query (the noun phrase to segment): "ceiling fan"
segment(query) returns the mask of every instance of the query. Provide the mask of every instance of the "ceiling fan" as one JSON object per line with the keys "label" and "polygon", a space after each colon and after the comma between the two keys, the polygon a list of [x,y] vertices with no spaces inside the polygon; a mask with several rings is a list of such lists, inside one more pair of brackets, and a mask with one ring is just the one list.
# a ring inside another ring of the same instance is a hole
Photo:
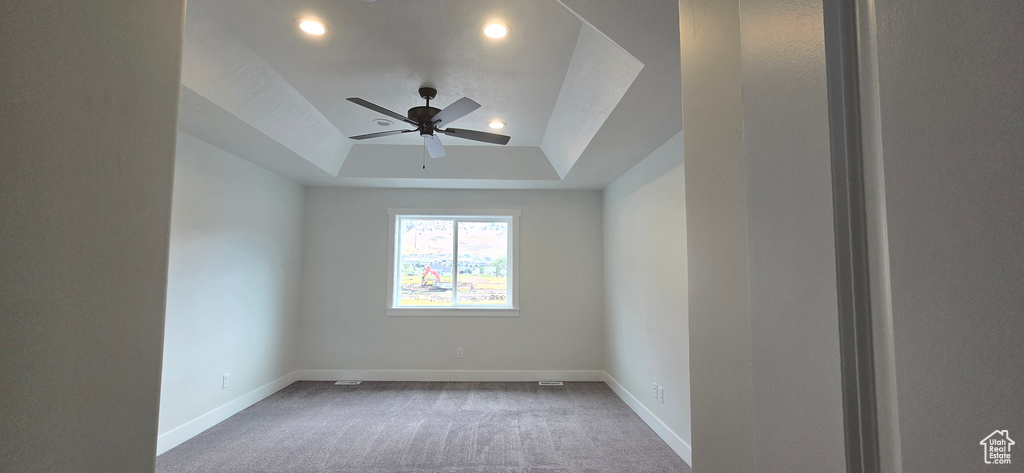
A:
{"label": "ceiling fan", "polygon": [[444,148],[435,132],[459,138],[501,145],[506,145],[511,138],[508,136],[486,132],[454,128],[442,128],[454,121],[478,109],[481,105],[468,98],[463,97],[442,110],[431,106],[429,102],[436,96],[436,88],[423,87],[419,89],[420,96],[426,100],[426,105],[410,108],[405,116],[359,98],[347,98],[348,101],[412,125],[417,128],[405,130],[392,130],[349,137],[354,140],[360,140],[394,135],[418,131],[423,138],[426,149],[433,159],[445,156]]}

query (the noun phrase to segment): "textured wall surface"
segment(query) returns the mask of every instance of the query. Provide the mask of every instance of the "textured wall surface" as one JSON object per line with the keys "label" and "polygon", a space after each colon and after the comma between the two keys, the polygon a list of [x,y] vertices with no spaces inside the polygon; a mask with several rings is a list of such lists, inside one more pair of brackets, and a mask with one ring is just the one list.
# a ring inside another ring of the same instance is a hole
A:
{"label": "textured wall surface", "polygon": [[820,0],[740,0],[741,39],[743,62],[744,137],[748,167],[748,221],[754,397],[754,447],[756,471],[842,473],[845,468],[833,214],[822,5]]}
{"label": "textured wall surface", "polygon": [[[603,368],[602,221],[601,193],[597,191],[466,191],[309,188],[307,192],[303,250],[302,313],[300,324],[300,366],[304,369],[339,370],[599,370]],[[388,269],[388,208],[520,209],[519,258],[520,315],[516,317],[385,317]],[[466,349],[463,359],[455,357],[457,346]]]}
{"label": "textured wall surface", "polygon": [[821,4],[811,1],[746,0],[720,2],[696,1],[680,2],[686,204],[693,467],[698,471],[721,472],[845,471],[842,420],[826,96]]}
{"label": "textured wall surface", "polygon": [[[159,430],[161,435],[295,370],[294,355],[298,312],[304,187],[179,131],[175,168],[163,368]],[[230,387],[222,388],[222,374],[230,372]]]}
{"label": "textured wall surface", "polygon": [[156,441],[179,70],[184,1],[142,2],[99,0],[87,2],[41,1],[7,1],[0,3],[0,186],[0,440],[0,472],[153,472]]}
{"label": "textured wall surface", "polygon": [[976,2],[936,2],[877,0],[878,80],[891,284],[891,296],[902,471],[1009,471],[1011,467],[983,465],[981,440],[997,429],[1006,429],[1019,444],[1024,432],[1024,405],[1020,399],[1024,381],[1024,289],[1024,213],[1020,212],[1024,196],[1024,65],[1019,56],[1024,40],[1024,3],[1011,0]]}
{"label": "textured wall surface", "polygon": [[751,339],[747,251],[747,166],[744,154],[739,5],[736,0],[721,2],[680,0],[680,33],[682,69],[683,131],[688,278],[693,467],[696,471],[717,472],[753,472]]}
{"label": "textured wall surface", "polygon": [[[605,320],[605,370],[688,445],[692,441],[690,430],[690,391],[686,256],[686,233],[682,141],[681,132],[604,190]],[[655,382],[664,388],[664,403],[655,400],[651,388]],[[690,462],[689,454],[683,459]]]}

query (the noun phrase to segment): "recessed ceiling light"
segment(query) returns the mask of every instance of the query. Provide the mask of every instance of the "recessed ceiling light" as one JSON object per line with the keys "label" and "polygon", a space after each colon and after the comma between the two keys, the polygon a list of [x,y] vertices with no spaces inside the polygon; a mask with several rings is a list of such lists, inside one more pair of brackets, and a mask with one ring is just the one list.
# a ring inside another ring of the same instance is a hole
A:
{"label": "recessed ceiling light", "polygon": [[378,118],[373,120],[373,123],[379,126],[384,126],[382,127],[390,126],[394,123],[390,120],[382,118]]}
{"label": "recessed ceiling light", "polygon": [[325,34],[327,30],[326,24],[318,20],[312,19],[300,19],[298,25],[300,29],[308,34],[319,36]]}
{"label": "recessed ceiling light", "polygon": [[507,125],[503,122],[498,120],[493,120],[488,123],[488,126],[492,129],[501,129],[505,127]]}
{"label": "recessed ceiling light", "polygon": [[491,38],[502,38],[507,35],[509,30],[507,25],[499,23],[491,23],[486,25],[484,29],[484,34]]}

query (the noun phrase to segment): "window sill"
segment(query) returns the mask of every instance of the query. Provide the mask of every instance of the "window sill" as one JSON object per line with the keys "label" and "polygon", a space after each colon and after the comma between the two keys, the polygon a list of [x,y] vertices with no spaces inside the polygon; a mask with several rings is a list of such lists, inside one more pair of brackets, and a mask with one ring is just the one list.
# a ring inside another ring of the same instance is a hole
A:
{"label": "window sill", "polygon": [[513,308],[495,309],[474,307],[472,308],[458,308],[447,307],[443,308],[390,308],[386,309],[386,316],[421,316],[452,317],[519,317],[519,309]]}

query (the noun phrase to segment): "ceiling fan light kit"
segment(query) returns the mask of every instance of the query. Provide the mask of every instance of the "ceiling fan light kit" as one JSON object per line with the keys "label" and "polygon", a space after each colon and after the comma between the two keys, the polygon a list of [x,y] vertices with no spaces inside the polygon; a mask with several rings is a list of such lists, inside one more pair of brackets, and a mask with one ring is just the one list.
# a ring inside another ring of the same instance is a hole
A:
{"label": "ceiling fan light kit", "polygon": [[346,99],[351,102],[416,127],[414,129],[386,131],[354,136],[349,139],[361,140],[414,132],[418,132],[423,137],[425,148],[433,159],[445,156],[443,145],[435,133],[439,133],[454,137],[493,144],[506,145],[511,138],[508,136],[485,132],[452,128],[445,128],[448,124],[465,116],[479,108],[479,104],[468,98],[464,97],[442,109],[430,106],[430,101],[436,97],[436,89],[429,87],[421,87],[418,94],[426,101],[425,105],[410,108],[405,116],[360,98],[353,97]]}

